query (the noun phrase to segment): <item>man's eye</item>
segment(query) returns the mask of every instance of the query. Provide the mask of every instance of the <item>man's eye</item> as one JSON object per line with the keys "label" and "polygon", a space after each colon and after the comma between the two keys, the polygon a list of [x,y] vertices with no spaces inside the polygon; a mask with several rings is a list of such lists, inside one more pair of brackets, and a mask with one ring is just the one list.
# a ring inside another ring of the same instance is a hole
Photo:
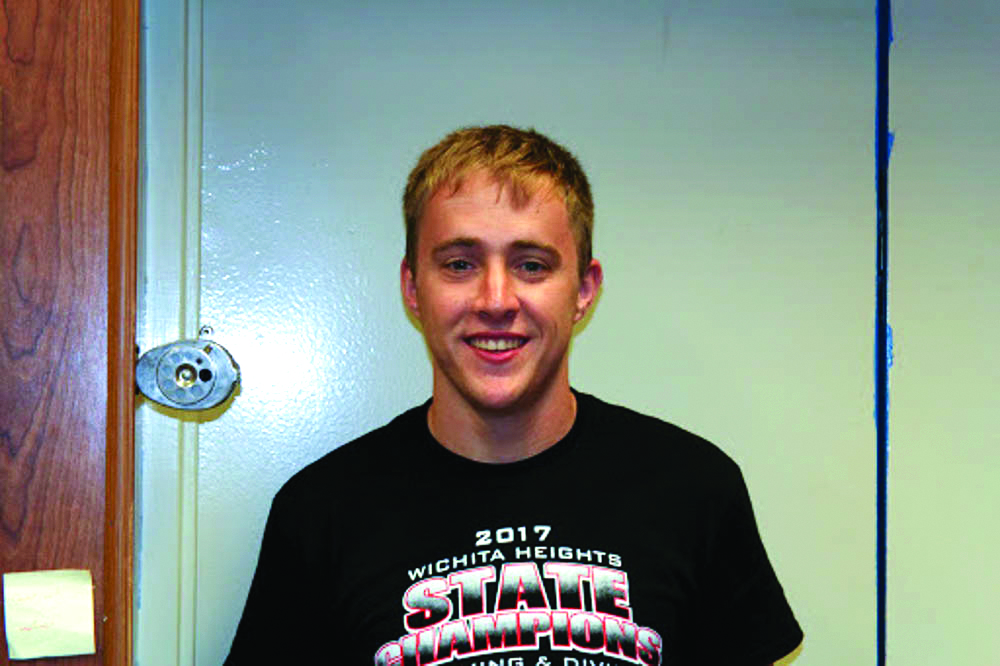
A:
{"label": "man's eye", "polygon": [[530,274],[536,274],[544,272],[547,268],[545,264],[539,261],[532,260],[528,260],[521,263],[520,266],[521,270]]}
{"label": "man's eye", "polygon": [[471,269],[472,265],[470,262],[462,259],[453,259],[448,261],[444,264],[446,269],[455,272],[463,272]]}

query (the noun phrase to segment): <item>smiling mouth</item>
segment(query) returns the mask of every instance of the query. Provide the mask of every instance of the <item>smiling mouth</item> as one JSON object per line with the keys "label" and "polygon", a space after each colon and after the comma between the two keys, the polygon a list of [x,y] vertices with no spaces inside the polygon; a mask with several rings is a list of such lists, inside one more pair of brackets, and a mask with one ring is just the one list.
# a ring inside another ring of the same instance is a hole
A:
{"label": "smiling mouth", "polygon": [[519,348],[527,343],[527,338],[505,337],[500,338],[490,337],[471,337],[467,339],[467,343],[474,348],[485,351],[507,351]]}

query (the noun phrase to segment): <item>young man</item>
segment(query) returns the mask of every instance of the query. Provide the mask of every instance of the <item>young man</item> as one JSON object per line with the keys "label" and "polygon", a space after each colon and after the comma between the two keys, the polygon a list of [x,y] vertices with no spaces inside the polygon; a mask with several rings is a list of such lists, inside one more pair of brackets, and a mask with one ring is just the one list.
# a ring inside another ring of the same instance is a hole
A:
{"label": "young man", "polygon": [[371,433],[328,454],[293,477],[274,499],[251,591],[227,663],[426,665],[583,666],[587,664],[768,664],[792,651],[803,638],[762,547],[739,469],[720,450],[689,432],[570,389],[567,355],[573,328],[593,302],[602,281],[601,265],[591,255],[593,204],[585,175],[570,152],[538,133],[502,126],[461,129],[424,153],[411,175],[403,198],[408,243],[401,269],[402,297],[423,330],[433,368],[433,398]]}

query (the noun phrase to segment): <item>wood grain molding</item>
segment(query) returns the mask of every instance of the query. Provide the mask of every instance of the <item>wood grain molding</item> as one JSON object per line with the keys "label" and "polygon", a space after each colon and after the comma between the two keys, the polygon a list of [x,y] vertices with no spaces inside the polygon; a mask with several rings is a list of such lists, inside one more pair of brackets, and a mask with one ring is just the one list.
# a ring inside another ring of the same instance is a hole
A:
{"label": "wood grain molding", "polygon": [[65,31],[62,14],[46,3],[28,2],[15,8],[4,5],[2,21],[6,26],[6,56],[0,76],[0,89],[6,84],[8,91],[0,95],[0,116],[6,120],[0,128],[0,164],[7,171],[32,162],[37,154],[39,140],[46,125],[46,114],[40,113],[50,92],[47,86],[53,75],[52,67],[63,65],[54,56],[56,44],[60,41]]}
{"label": "wood grain molding", "polygon": [[[64,568],[91,569],[97,589],[103,591],[106,434],[106,339],[109,97],[108,70],[110,28],[106,0],[33,0],[0,3],[0,83],[3,87],[3,123],[0,150],[0,564],[5,571]],[[78,664],[97,664],[101,656],[76,658]],[[101,594],[94,599],[98,618],[105,612]],[[103,637],[98,635],[98,649],[103,655]],[[7,662],[3,649],[0,664]]]}
{"label": "wood grain molding", "polygon": [[104,665],[109,666],[129,666],[133,660],[134,489],[135,340],[136,290],[137,188],[139,97],[139,51],[140,17],[138,0],[111,0],[109,229],[108,250],[108,370],[105,544],[104,633]]}
{"label": "wood grain molding", "polygon": [[[134,369],[136,206],[138,144],[139,0],[19,0],[0,3],[0,569],[7,571],[60,568],[90,568],[96,585],[97,655],[73,657],[73,664],[126,666],[132,661]],[[42,659],[37,664],[64,663],[64,659]],[[6,650],[0,649],[0,665],[7,664]]]}

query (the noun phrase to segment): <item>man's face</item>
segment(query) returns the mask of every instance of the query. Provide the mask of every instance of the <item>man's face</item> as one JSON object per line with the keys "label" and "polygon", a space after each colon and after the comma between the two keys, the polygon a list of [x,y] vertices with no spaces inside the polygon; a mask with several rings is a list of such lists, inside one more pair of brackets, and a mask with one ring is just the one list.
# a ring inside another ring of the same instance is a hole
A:
{"label": "man's face", "polygon": [[555,390],[568,390],[568,349],[574,324],[581,319],[596,295],[602,278],[600,264],[594,259],[580,279],[575,242],[564,202],[551,188],[543,187],[528,201],[515,200],[510,186],[502,186],[484,171],[467,175],[460,189],[441,187],[427,202],[418,228],[416,274],[404,260],[400,277],[404,301],[421,324],[432,358],[435,400],[451,406],[460,401],[478,411],[509,411],[528,407]]}

